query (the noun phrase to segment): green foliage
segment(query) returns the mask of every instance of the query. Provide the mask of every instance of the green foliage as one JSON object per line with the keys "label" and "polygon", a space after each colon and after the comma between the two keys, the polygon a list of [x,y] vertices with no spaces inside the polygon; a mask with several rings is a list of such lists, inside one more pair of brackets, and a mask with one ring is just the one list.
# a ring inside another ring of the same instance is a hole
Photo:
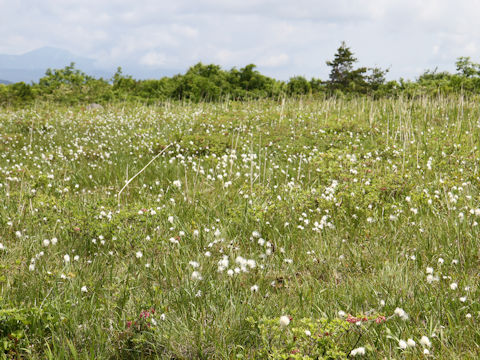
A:
{"label": "green foliage", "polygon": [[257,322],[250,318],[249,321],[258,329],[260,341],[260,345],[259,358],[265,358],[278,360],[297,359],[316,359],[320,360],[331,359],[346,359],[350,349],[347,348],[345,336],[352,325],[346,321],[341,319],[313,319],[309,318],[295,319],[286,327],[281,326],[278,318],[269,319],[264,317]]}
{"label": "green foliage", "polygon": [[174,100],[185,100],[197,103],[203,101],[243,100],[271,98],[276,99],[286,96],[313,96],[318,98],[325,94],[338,97],[364,95],[376,98],[405,96],[409,98],[426,95],[433,96],[461,93],[466,96],[474,95],[480,93],[480,64],[474,62],[468,57],[459,57],[456,63],[457,73],[441,72],[434,70],[426,70],[416,81],[386,81],[387,70],[376,67],[355,67],[357,59],[350,48],[343,41],[332,59],[325,63],[331,68],[328,82],[313,78],[309,80],[302,76],[294,76],[287,82],[280,81],[261,74],[252,63],[242,68],[222,69],[219,65],[198,63],[192,66],[183,74],[157,79],[138,80],[124,74],[120,66],[110,80],[97,79],[77,69],[74,62],[62,69],[48,69],[38,83],[26,84],[22,82],[14,84],[0,84],[0,106],[8,106],[17,107],[26,105],[38,99],[68,105],[125,101],[153,104]]}
{"label": "green foliage", "polygon": [[295,76],[297,77],[290,78],[290,79],[287,85],[287,94],[290,95],[301,95],[308,94],[312,92],[312,88],[311,83],[307,81],[307,79],[301,76]]}
{"label": "green foliage", "polygon": [[345,42],[342,42],[341,46],[338,48],[333,60],[325,62],[331,68],[328,85],[329,89],[334,92],[339,90],[343,92],[365,93],[378,90],[385,82],[385,74],[389,71],[378,68],[370,68],[362,67],[354,69],[354,65],[357,61],[349,47],[347,47]]}
{"label": "green foliage", "polygon": [[476,76],[480,76],[480,64],[476,63],[473,63],[470,59],[470,57],[459,57],[457,60],[456,65],[456,69],[458,74],[465,77],[470,78]]}
{"label": "green foliage", "polygon": [[0,309],[0,355],[6,356],[12,358],[18,358],[23,355],[25,348],[32,345],[29,339],[30,336],[43,332],[47,332],[53,321],[53,317],[42,310],[35,307],[30,308],[6,308]]}

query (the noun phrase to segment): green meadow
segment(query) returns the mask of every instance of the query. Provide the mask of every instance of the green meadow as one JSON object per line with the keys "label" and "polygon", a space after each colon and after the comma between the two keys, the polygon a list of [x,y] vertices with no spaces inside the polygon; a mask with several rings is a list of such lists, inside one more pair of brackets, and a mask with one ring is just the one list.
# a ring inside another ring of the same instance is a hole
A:
{"label": "green meadow", "polygon": [[477,100],[455,96],[386,99],[350,98],[263,100],[239,102],[195,103],[166,102],[160,105],[117,104],[90,111],[83,107],[38,102],[21,109],[0,108],[0,358],[12,359],[474,359],[480,357],[480,109]]}

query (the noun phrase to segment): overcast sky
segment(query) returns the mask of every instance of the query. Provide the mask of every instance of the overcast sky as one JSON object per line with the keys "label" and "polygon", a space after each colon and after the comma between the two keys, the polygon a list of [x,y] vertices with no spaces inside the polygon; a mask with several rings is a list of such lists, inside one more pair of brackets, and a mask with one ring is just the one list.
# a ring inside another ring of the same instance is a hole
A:
{"label": "overcast sky", "polygon": [[460,56],[471,56],[475,62],[480,62],[480,0],[383,0],[340,0],[332,1],[298,0],[294,1],[280,0],[127,0],[0,0],[0,54],[19,54],[44,46],[53,46],[69,50],[75,54],[96,59],[99,66],[111,68],[121,65],[139,66],[151,69],[184,69],[199,61],[218,64],[227,69],[253,63],[265,74],[282,79],[297,75],[327,79],[329,70],[324,61],[331,59],[343,39],[359,59],[358,65],[390,68],[389,78],[414,78],[427,69],[434,69],[454,71],[456,58]]}

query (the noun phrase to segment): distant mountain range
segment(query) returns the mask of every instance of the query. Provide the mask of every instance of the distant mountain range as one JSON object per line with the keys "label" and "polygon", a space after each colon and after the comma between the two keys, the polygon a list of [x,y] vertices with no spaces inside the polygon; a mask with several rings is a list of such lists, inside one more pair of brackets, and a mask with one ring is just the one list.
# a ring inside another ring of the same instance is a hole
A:
{"label": "distant mountain range", "polygon": [[99,77],[111,76],[111,74],[96,68],[94,60],[77,56],[66,50],[52,47],[44,47],[19,55],[8,55],[0,54],[0,78],[10,82],[16,82],[23,81],[29,83],[37,80],[45,75],[45,71],[49,68],[63,68],[73,62],[77,68],[91,75]]}
{"label": "distant mountain range", "polygon": [[[76,68],[81,70],[87,74],[99,78],[110,79],[115,72],[117,67],[111,69],[99,68],[96,64],[94,59],[78,56],[66,50],[53,47],[44,47],[19,55],[12,55],[0,54],[0,79],[0,83],[10,82],[13,83],[22,81],[27,83],[36,82],[45,75],[45,72],[48,68],[55,69],[63,68],[73,62]],[[123,68],[124,74],[131,75],[136,79],[160,78],[164,76],[170,76],[182,72],[175,69],[153,69],[131,65]]]}
{"label": "distant mountain range", "polygon": [[7,84],[7,85],[12,83],[9,81],[0,79],[0,84]]}

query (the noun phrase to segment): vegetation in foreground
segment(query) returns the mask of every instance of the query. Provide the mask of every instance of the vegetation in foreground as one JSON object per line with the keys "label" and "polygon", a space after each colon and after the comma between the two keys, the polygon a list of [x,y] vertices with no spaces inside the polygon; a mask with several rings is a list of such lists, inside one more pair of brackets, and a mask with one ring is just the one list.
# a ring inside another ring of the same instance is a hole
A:
{"label": "vegetation in foreground", "polygon": [[132,358],[213,359],[343,359],[347,358],[452,359],[476,358],[480,355],[479,250],[480,191],[479,164],[480,114],[478,104],[455,96],[412,100],[330,99],[316,102],[284,101],[231,102],[189,105],[167,103],[158,107],[120,105],[94,111],[43,104],[20,110],[2,109],[0,115],[0,350],[5,358],[52,359],[119,359]]}

